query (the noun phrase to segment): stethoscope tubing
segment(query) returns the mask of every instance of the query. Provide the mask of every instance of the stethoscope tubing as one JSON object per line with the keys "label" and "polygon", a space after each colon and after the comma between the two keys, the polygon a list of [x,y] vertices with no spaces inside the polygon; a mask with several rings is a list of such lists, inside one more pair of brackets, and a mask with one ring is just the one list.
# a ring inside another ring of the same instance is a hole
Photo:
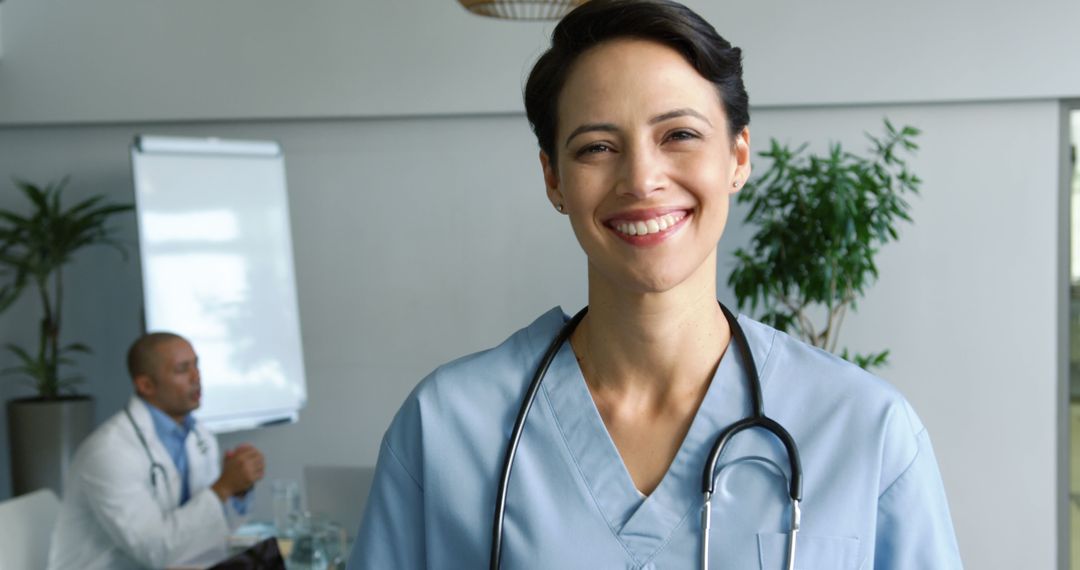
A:
{"label": "stethoscope tubing", "polygon": [[[715,488],[715,470],[720,456],[730,440],[739,432],[755,428],[767,430],[780,440],[788,455],[791,477],[788,491],[792,503],[790,533],[785,567],[792,570],[794,565],[797,535],[801,523],[802,475],[801,459],[794,439],[780,424],[769,418],[764,413],[761,383],[749,344],[737,319],[723,304],[719,303],[747,369],[749,396],[751,404],[751,414],[726,428],[717,436],[711,449],[702,477],[703,490],[701,568],[707,570],[709,561],[708,537],[711,525],[711,498]],[[554,358],[589,310],[587,306],[567,321],[552,341],[537,368],[523,399],[508,442],[496,499],[492,527],[492,542],[489,565],[490,570],[498,570],[501,566],[501,549],[508,488],[514,461],[526,420],[541,384]]]}
{"label": "stethoscope tubing", "polygon": [[552,342],[537,368],[523,400],[507,445],[501,478],[496,500],[490,561],[490,569],[496,570],[500,567],[501,547],[507,493],[514,460],[526,420],[543,378],[562,345],[570,336],[587,313],[587,305],[569,320],[562,328],[557,336]]}
{"label": "stethoscope tubing", "polygon": [[138,426],[133,417],[128,407],[126,405],[123,410],[150,462],[150,475],[151,485],[156,491],[157,485],[157,472],[160,471],[167,487],[169,484],[167,474],[163,465],[155,459],[151,452],[147,441],[142,431]]}
{"label": "stethoscope tubing", "polygon": [[[127,404],[123,410],[132,427],[134,432],[150,462],[150,475],[151,485],[156,491],[157,487],[157,473],[160,472],[162,478],[165,482],[167,492],[171,497],[171,488],[165,468],[162,464],[155,459],[144,434],[142,430],[135,421],[133,416]],[[205,441],[195,428],[190,431],[196,436],[198,450],[204,455],[207,453],[209,448]]]}

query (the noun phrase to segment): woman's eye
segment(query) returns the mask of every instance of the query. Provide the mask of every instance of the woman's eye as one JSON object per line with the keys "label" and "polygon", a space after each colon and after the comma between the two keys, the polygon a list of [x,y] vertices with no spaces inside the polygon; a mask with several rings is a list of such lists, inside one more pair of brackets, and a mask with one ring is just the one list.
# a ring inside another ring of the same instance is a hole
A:
{"label": "woman's eye", "polygon": [[577,156],[583,156],[591,154],[597,154],[610,151],[612,149],[607,144],[601,143],[594,143],[585,146],[578,150]]}
{"label": "woman's eye", "polygon": [[700,137],[694,132],[687,130],[678,130],[671,132],[668,136],[668,140],[681,141],[690,140],[695,139]]}

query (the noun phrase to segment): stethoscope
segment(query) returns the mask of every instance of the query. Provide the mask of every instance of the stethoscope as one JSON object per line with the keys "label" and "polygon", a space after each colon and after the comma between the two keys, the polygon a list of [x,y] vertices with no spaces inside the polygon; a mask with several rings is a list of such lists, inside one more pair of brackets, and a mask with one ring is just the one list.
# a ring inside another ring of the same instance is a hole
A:
{"label": "stethoscope", "polygon": [[[736,318],[724,305],[719,305],[728,323],[739,351],[747,367],[752,411],[750,415],[726,427],[716,438],[706,462],[702,477],[701,547],[700,558],[702,570],[707,570],[709,563],[709,538],[711,523],[711,499],[715,490],[715,473],[718,460],[724,449],[735,435],[748,429],[757,428],[770,432],[784,445],[790,466],[789,494],[791,501],[791,512],[786,569],[794,570],[797,535],[801,522],[802,473],[800,456],[794,439],[781,425],[764,414],[760,378],[746,337]],[[508,488],[514,460],[526,419],[546,373],[563,343],[567,341],[587,312],[586,306],[565,324],[550,345],[536,371],[523,400],[507,445],[499,488],[496,500],[492,531],[493,537],[489,568],[496,570],[501,567],[501,546]]]}
{"label": "stethoscope", "polygon": [[[167,496],[172,497],[171,485],[164,466],[154,458],[143,432],[136,423],[130,411],[129,406],[125,406],[123,410],[150,462],[150,478],[152,487],[157,490],[157,476],[159,472],[165,483]],[[209,452],[209,447],[196,428],[191,430],[196,438],[197,446],[201,454],[205,455]]]}

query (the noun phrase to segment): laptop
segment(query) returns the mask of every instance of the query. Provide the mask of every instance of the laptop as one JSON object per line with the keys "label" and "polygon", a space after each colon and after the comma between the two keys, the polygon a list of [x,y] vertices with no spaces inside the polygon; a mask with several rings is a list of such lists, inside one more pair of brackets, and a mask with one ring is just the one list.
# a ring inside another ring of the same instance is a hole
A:
{"label": "laptop", "polygon": [[307,502],[307,508],[311,513],[323,515],[342,525],[350,541],[356,536],[374,476],[374,467],[308,465],[303,468],[304,485]]}

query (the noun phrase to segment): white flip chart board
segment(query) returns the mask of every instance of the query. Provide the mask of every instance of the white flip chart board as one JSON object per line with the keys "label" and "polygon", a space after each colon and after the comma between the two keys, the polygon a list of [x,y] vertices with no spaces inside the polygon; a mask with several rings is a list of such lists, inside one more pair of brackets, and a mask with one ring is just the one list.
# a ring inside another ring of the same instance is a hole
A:
{"label": "white flip chart board", "polygon": [[295,420],[306,399],[306,391],[283,155],[276,142],[138,136],[131,147],[142,271],[146,331],[171,331],[190,339],[198,355],[202,381],[202,403],[194,415],[214,432],[226,432]]}

